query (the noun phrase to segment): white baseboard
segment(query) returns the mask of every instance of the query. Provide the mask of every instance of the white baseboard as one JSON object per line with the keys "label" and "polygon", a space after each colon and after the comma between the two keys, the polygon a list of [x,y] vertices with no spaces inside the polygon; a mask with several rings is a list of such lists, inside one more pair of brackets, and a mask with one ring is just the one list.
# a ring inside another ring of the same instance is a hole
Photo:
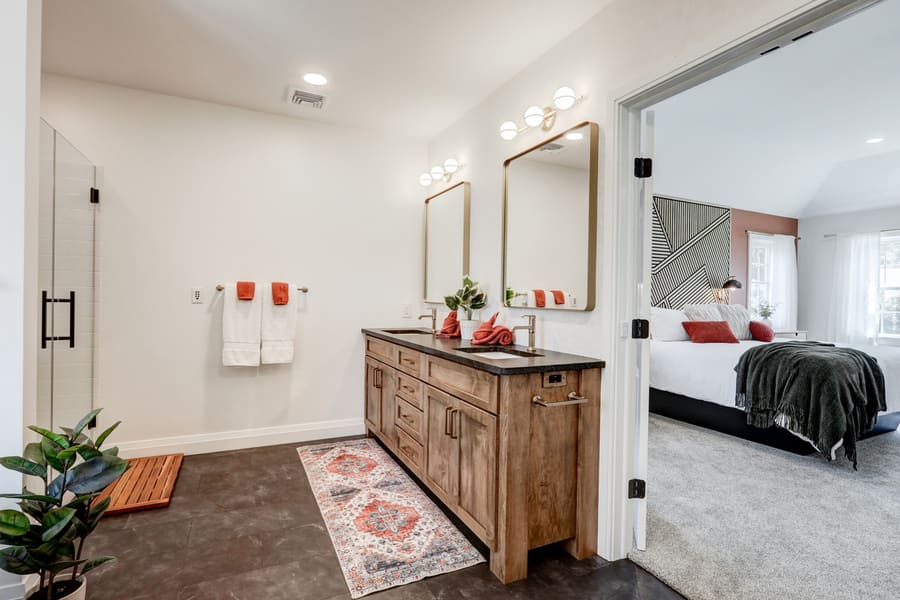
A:
{"label": "white baseboard", "polygon": [[25,595],[25,586],[20,577],[20,582],[0,583],[0,600],[22,600]]}
{"label": "white baseboard", "polygon": [[208,433],[141,440],[119,443],[120,455],[125,458],[132,458],[161,454],[182,453],[189,455],[310,441],[365,434],[365,427],[363,419],[348,419],[278,426],[253,429]]}

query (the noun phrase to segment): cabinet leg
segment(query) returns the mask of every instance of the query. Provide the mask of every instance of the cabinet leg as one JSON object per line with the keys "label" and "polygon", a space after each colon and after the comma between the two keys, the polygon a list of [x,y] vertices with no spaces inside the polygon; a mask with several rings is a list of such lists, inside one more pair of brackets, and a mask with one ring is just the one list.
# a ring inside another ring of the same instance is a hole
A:
{"label": "cabinet leg", "polygon": [[514,553],[510,553],[508,548],[506,551],[497,551],[491,552],[489,564],[491,572],[503,583],[507,584],[527,578],[528,572],[528,555],[527,548]]}

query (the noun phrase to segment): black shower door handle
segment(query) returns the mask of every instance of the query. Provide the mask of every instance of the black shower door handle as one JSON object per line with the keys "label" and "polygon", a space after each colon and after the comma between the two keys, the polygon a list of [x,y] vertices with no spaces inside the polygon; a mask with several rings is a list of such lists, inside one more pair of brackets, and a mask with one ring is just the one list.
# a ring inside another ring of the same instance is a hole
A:
{"label": "black shower door handle", "polygon": [[[75,291],[70,291],[69,298],[52,298],[48,297],[48,291],[42,291],[41,328],[41,348],[45,350],[48,341],[69,341],[69,348],[75,348],[75,312],[76,308]],[[69,336],[47,336],[47,307],[49,303],[69,303]]]}

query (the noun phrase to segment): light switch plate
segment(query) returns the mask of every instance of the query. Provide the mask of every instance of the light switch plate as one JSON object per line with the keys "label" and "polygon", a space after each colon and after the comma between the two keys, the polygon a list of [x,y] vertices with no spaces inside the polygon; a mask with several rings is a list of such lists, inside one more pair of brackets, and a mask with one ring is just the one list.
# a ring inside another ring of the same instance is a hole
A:
{"label": "light switch plate", "polygon": [[202,287],[191,287],[191,304],[203,304],[203,297],[202,293],[203,289]]}

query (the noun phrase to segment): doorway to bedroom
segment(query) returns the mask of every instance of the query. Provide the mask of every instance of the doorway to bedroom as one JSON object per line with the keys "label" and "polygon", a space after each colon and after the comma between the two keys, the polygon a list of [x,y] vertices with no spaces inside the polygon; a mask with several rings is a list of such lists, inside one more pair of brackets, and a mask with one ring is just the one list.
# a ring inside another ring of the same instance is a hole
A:
{"label": "doorway to bedroom", "polygon": [[896,491],[900,476],[900,174],[900,0],[839,4],[754,52],[754,59],[736,57],[713,78],[697,73],[689,83],[647,94],[642,110],[643,155],[653,157],[652,191],[646,181],[643,238],[651,337],[643,349],[644,384],[639,390],[638,437],[646,441],[646,455],[639,443],[635,472],[647,480],[646,530],[637,509],[633,559],[690,598],[895,598],[900,576],[873,568],[872,556],[900,556],[900,526],[885,516],[900,512]]}

